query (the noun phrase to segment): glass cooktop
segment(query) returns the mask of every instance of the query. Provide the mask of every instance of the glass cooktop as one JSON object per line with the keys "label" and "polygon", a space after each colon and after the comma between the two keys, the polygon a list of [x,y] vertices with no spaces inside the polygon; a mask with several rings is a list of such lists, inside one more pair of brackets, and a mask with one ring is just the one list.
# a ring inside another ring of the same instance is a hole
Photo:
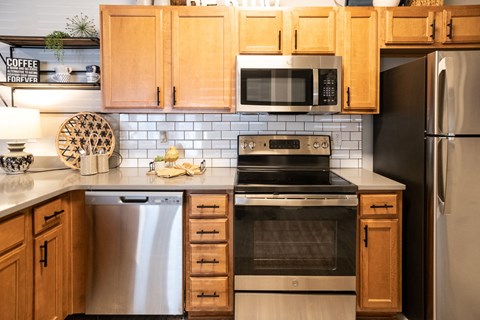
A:
{"label": "glass cooktop", "polygon": [[314,170],[274,169],[270,170],[266,169],[238,169],[236,177],[235,192],[263,193],[267,192],[296,193],[304,192],[315,193],[356,193],[358,187],[329,170]]}

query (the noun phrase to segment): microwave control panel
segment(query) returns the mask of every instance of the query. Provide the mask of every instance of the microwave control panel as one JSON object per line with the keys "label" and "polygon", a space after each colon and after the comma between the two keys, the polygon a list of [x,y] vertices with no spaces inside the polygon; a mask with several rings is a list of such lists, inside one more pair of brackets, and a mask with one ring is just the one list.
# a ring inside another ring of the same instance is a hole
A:
{"label": "microwave control panel", "polygon": [[337,105],[338,101],[337,90],[338,80],[337,73],[337,69],[319,69],[319,105]]}

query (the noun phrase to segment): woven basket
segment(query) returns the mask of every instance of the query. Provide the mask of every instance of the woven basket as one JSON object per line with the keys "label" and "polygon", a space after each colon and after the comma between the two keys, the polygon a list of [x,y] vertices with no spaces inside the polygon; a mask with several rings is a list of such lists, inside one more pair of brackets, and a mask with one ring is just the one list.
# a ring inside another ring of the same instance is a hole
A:
{"label": "woven basket", "polygon": [[409,0],[411,1],[407,1],[409,6],[442,6],[444,2],[443,0]]}

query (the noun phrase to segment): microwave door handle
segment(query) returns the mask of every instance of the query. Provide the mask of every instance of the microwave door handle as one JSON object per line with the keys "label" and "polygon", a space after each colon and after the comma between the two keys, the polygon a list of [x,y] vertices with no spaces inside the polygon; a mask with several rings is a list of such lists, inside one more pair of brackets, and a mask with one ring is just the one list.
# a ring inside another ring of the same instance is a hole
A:
{"label": "microwave door handle", "polygon": [[319,105],[319,74],[320,70],[318,69],[314,69],[313,72],[313,105],[315,106]]}

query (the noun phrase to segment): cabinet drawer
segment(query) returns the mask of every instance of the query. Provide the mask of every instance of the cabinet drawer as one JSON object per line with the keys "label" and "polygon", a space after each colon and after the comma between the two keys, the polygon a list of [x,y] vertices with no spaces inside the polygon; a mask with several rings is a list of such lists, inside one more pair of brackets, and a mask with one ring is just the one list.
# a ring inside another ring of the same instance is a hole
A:
{"label": "cabinet drawer", "polygon": [[394,215],[398,213],[397,200],[397,194],[360,194],[360,215]]}
{"label": "cabinet drawer", "polygon": [[40,232],[58,224],[62,221],[62,217],[66,214],[62,202],[62,198],[58,198],[54,200],[33,209],[34,229],[34,233],[37,234]]}
{"label": "cabinet drawer", "polygon": [[0,254],[5,250],[12,248],[20,244],[24,241],[25,237],[25,214],[21,214],[0,223]]}
{"label": "cabinet drawer", "polygon": [[204,244],[190,244],[190,262],[191,274],[195,274],[199,275],[206,274],[226,274],[228,270],[228,244],[216,244],[212,245]]}
{"label": "cabinet drawer", "polygon": [[191,309],[195,310],[203,310],[225,308],[229,306],[228,289],[228,277],[190,277],[190,287],[188,291],[190,296],[189,295]]}
{"label": "cabinet drawer", "polygon": [[191,242],[216,242],[227,241],[227,219],[189,219],[189,233]]}
{"label": "cabinet drawer", "polygon": [[195,217],[222,216],[226,216],[227,211],[228,199],[227,195],[190,195],[190,216]]}

